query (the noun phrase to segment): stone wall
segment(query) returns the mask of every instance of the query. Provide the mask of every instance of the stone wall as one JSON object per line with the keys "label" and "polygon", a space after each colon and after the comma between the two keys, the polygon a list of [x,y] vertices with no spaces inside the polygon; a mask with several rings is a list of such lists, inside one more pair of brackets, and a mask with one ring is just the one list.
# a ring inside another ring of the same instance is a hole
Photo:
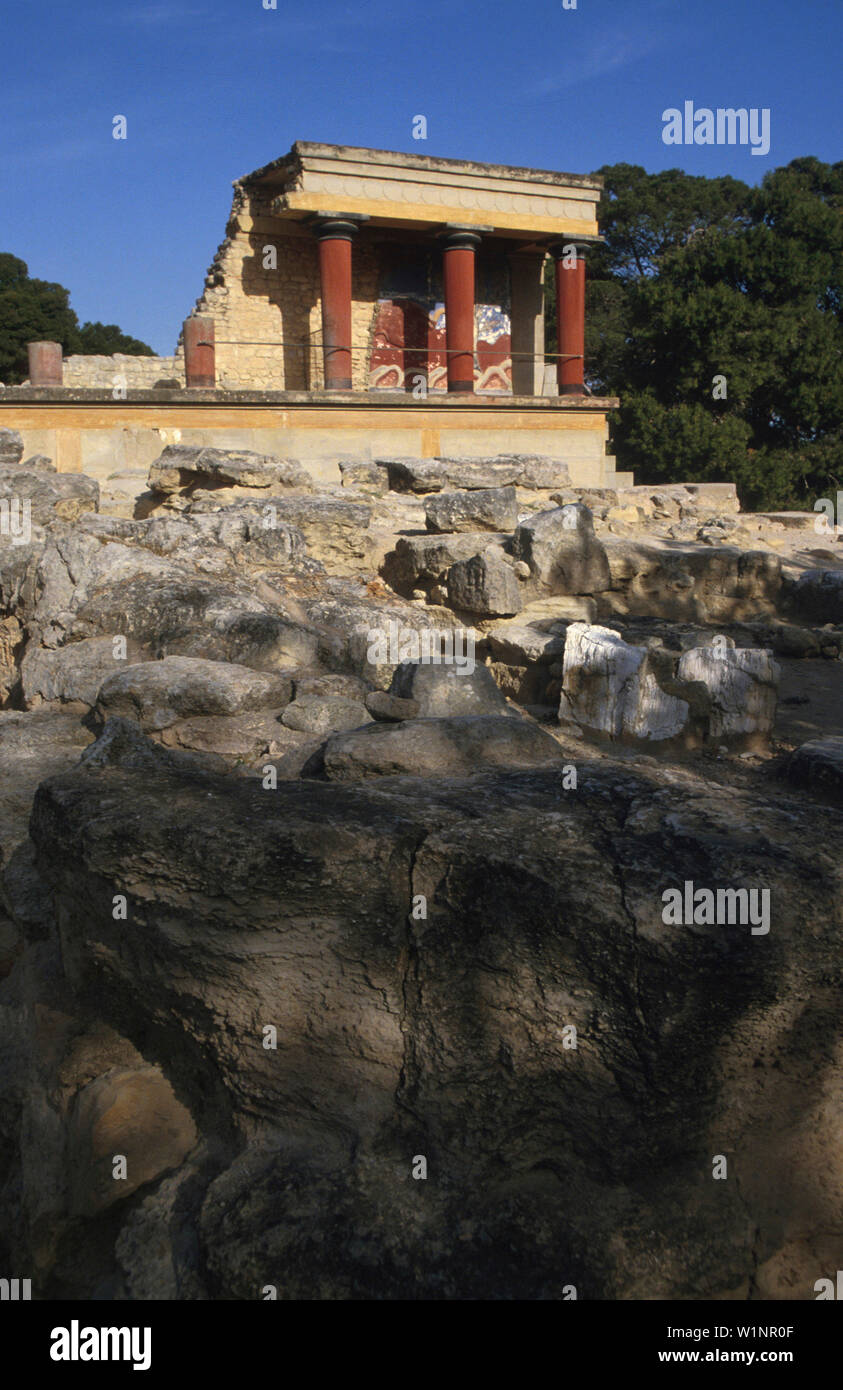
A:
{"label": "stone wall", "polygon": [[157,400],[151,393],[145,401],[26,402],[19,387],[0,394],[0,425],[21,432],[26,456],[42,454],[53,460],[59,472],[83,472],[101,482],[118,473],[138,470],[143,476],[168,443],[250,450],[301,459],[313,476],[323,482],[341,482],[338,460],[404,456],[418,459],[438,456],[483,458],[491,452],[541,454],[566,462],[573,486],[600,487],[631,483],[631,476],[617,478],[612,457],[607,454],[607,411],[617,404],[611,398],[577,406],[537,399],[535,406],[523,407],[476,397],[464,405],[435,396],[391,406],[361,392],[356,400],[326,408],[319,399],[291,401],[285,397],[247,404],[223,400],[214,392],[203,393],[206,399],[180,402],[178,392]]}
{"label": "stone wall", "polygon": [[164,382],[185,384],[183,356],[162,357],[116,354],[112,355],[70,355],[63,360],[63,385],[67,387],[115,389],[124,385],[127,390],[152,389]]}
{"label": "stone wall", "polygon": [[[318,251],[316,240],[306,228],[281,235],[279,219],[270,217],[267,196],[237,184],[226,239],[220,246],[206,278],[205,288],[194,310],[215,320],[217,385],[222,389],[309,390],[324,386],[321,346]],[[372,338],[377,292],[377,256],[374,246],[355,244],[352,259],[352,340],[361,349],[353,353],[353,389],[365,390],[368,384],[367,361]],[[264,266],[270,246],[275,250],[275,268]]]}

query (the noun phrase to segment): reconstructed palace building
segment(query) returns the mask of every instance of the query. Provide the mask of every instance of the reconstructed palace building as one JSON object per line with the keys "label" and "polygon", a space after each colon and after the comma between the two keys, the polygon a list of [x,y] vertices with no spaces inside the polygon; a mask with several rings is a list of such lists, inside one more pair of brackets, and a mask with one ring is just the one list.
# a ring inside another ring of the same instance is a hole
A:
{"label": "reconstructed palace building", "polygon": [[[594,177],[297,141],[287,155],[237,181],[227,231],[172,358],[70,357],[63,362],[57,345],[32,344],[29,386],[0,391],[0,422],[22,430],[31,446],[56,458],[59,466],[100,473],[110,453],[112,467],[144,466],[168,442],[211,442],[302,457],[329,479],[339,456],[394,454],[419,457],[531,451],[566,459],[573,481],[597,486],[616,476],[606,452],[607,412],[616,402],[589,396],[584,385],[585,274],[588,248],[600,239],[595,215],[602,182]],[[556,261],[557,343],[545,351],[544,274],[550,257]]]}

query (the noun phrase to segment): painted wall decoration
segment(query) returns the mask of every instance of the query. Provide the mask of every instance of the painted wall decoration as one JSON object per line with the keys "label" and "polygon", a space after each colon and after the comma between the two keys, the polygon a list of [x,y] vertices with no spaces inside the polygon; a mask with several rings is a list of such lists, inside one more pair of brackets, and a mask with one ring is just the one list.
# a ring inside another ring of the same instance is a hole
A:
{"label": "painted wall decoration", "polygon": [[[425,247],[387,247],[383,257],[370,360],[369,386],[372,390],[441,391],[447,390],[445,312],[439,255]],[[502,257],[477,255],[476,285],[474,390],[491,393],[511,393],[510,289],[507,264]]]}

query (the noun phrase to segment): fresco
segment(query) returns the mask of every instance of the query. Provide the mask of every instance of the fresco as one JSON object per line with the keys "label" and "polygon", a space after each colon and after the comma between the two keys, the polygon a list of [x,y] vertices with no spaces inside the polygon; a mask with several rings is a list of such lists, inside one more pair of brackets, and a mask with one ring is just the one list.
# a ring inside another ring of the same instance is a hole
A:
{"label": "fresco", "polygon": [[[374,324],[368,386],[372,390],[405,390],[421,394],[447,390],[445,314],[439,256],[425,249],[401,248],[384,257]],[[474,390],[489,393],[512,393],[508,271],[501,258],[485,260],[478,255],[476,285]]]}

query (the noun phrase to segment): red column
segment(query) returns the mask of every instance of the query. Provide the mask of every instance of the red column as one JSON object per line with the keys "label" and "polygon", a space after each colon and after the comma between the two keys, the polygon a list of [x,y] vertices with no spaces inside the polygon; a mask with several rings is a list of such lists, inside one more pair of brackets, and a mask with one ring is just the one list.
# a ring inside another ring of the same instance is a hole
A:
{"label": "red column", "polygon": [[213,318],[201,316],[193,316],[183,323],[183,337],[185,360],[185,370],[186,388],[191,389],[213,389],[215,385],[215,327]]}
{"label": "red column", "polygon": [[352,390],[352,290],[351,243],[358,226],[350,220],[335,218],[318,222],[315,229],[319,242],[319,258],[325,390]]}
{"label": "red column", "polygon": [[557,337],[558,350],[557,367],[558,390],[560,395],[584,395],[585,292],[585,259],[583,247],[570,243],[556,243],[551,249],[555,259],[556,275]]}
{"label": "red column", "polygon": [[38,341],[27,344],[28,356],[29,381],[31,386],[61,386],[63,382],[63,352],[61,344],[53,341]]}
{"label": "red column", "polygon": [[447,232],[443,240],[443,272],[445,307],[448,392],[474,392],[475,277],[475,255],[481,239],[476,233],[465,231]]}

